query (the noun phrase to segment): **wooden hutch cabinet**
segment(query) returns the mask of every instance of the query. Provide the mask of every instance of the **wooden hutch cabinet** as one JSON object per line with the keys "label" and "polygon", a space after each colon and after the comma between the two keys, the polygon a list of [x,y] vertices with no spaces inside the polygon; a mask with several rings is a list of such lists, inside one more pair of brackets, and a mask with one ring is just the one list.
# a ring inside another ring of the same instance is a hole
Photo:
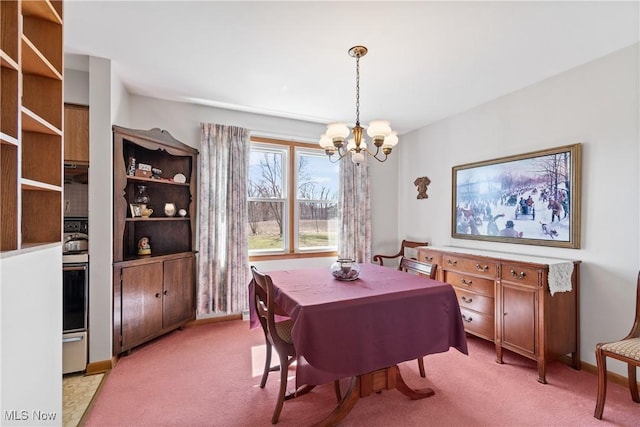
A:
{"label": "wooden hutch cabinet", "polygon": [[[579,271],[580,261],[575,261],[519,255],[461,248],[428,246],[418,248],[418,260],[437,264],[437,278],[452,285],[458,297],[462,317],[467,333],[495,342],[497,362],[503,364],[503,349],[507,349],[536,361],[538,368],[538,381],[546,384],[546,365],[552,359],[571,354],[571,364],[576,369],[580,369],[579,341]],[[572,268],[570,290],[551,293],[549,285],[549,270],[562,266]]]}
{"label": "wooden hutch cabinet", "polygon": [[[118,354],[184,325],[195,318],[195,261],[196,169],[198,151],[174,139],[168,132],[156,128],[148,131],[127,129],[114,125],[114,238],[114,354]],[[136,206],[136,197],[142,191],[147,198],[146,208],[154,210],[150,216],[139,216],[141,206]],[[151,248],[151,254],[139,254],[139,244],[142,238],[147,239]]]}

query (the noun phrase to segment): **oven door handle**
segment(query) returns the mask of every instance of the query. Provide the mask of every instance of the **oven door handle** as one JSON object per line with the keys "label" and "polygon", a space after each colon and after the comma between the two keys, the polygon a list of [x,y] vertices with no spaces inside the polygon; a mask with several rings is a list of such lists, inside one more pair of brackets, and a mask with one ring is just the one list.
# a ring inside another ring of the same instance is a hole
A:
{"label": "oven door handle", "polygon": [[64,265],[63,267],[63,271],[80,271],[85,270],[87,269],[86,264],[84,265]]}
{"label": "oven door handle", "polygon": [[63,338],[62,342],[64,343],[77,342],[82,341],[84,338],[84,336],[74,336],[76,337]]}

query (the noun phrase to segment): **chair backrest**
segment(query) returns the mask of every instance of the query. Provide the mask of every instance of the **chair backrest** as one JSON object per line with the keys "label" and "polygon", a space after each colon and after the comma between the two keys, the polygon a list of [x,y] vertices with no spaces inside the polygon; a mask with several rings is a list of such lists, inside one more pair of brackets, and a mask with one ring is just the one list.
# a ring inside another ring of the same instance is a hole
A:
{"label": "chair backrest", "polygon": [[406,272],[414,272],[426,275],[427,276],[432,279],[435,279],[437,268],[436,264],[427,263],[423,262],[413,259],[402,257],[400,262],[399,269]]}
{"label": "chair backrest", "polygon": [[268,338],[276,348],[290,347],[291,344],[283,340],[278,333],[276,326],[275,315],[286,316],[287,314],[274,303],[274,288],[272,280],[270,276],[259,272],[255,266],[251,266],[251,270],[254,282],[254,296],[253,296],[256,312]]}
{"label": "chair backrest", "polygon": [[[428,246],[429,242],[421,242],[406,240],[406,239],[402,241],[398,253],[390,255],[377,254],[373,256],[373,262],[377,262],[380,265],[384,265],[382,260],[389,259],[393,259],[401,257],[405,257],[416,258],[408,255],[407,249],[412,249],[421,246]],[[399,266],[398,264],[398,269],[400,269]]]}
{"label": "chair backrest", "polygon": [[630,332],[627,336],[627,338],[635,338],[640,337],[640,271],[637,278],[636,295],[636,311],[635,316],[634,323]]}

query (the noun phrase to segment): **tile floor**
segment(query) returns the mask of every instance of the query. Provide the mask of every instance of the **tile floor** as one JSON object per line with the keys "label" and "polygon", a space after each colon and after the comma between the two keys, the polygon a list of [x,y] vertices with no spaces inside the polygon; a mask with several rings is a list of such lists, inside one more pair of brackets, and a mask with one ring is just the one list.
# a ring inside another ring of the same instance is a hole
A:
{"label": "tile floor", "polygon": [[63,377],[63,427],[75,427],[79,425],[85,413],[97,391],[105,375],[104,373],[90,375],[81,374],[67,375]]}

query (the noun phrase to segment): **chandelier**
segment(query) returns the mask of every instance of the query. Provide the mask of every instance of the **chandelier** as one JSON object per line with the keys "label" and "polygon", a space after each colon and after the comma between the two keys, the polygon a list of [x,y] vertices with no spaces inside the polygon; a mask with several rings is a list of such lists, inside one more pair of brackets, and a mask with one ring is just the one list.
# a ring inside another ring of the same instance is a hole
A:
{"label": "chandelier", "polygon": [[[367,133],[375,147],[375,152],[371,152],[363,138],[364,128],[360,126],[360,58],[366,55],[368,51],[365,46],[353,46],[348,52],[350,56],[356,58],[356,120],[355,125],[351,131],[344,122],[328,123],[326,133],[321,136],[319,143],[329,157],[330,161],[335,163],[351,153],[351,160],[358,165],[363,162],[365,153],[381,162],[385,161],[398,141],[397,132],[391,130],[390,122],[383,120],[375,120],[370,122],[367,128]],[[348,140],[345,147],[345,141],[351,132],[354,136]],[[380,151],[385,157],[379,157]],[[334,154],[338,156],[333,158]]]}

